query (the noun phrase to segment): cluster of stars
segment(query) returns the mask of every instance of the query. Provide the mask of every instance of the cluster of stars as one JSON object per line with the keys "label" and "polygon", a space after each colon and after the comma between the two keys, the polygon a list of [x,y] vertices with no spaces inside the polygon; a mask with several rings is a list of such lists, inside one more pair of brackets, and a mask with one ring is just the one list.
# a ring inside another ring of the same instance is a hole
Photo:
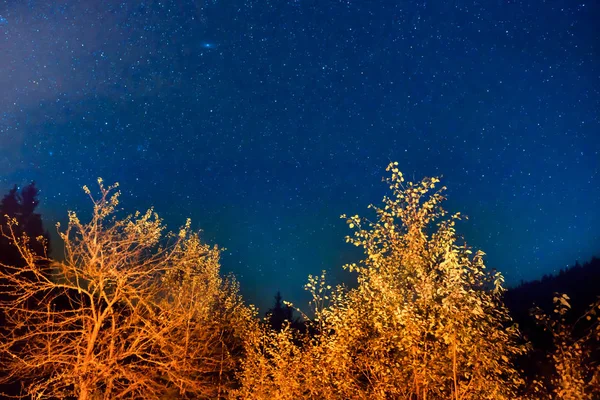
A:
{"label": "cluster of stars", "polygon": [[89,6],[89,2],[5,3],[0,7],[0,165],[0,190],[34,179],[42,190],[42,213],[49,226],[66,215],[66,209],[89,207],[79,188],[101,176],[107,181],[119,181],[124,189],[123,206],[130,211],[154,205],[173,230],[190,215],[207,240],[226,247],[222,267],[241,276],[243,292],[263,308],[277,290],[297,303],[307,276],[328,269],[334,281],[348,278],[339,267],[358,255],[343,242],[347,231],[339,214],[366,214],[368,203],[378,203],[386,190],[380,179],[388,162],[397,161],[408,178],[440,175],[449,188],[447,208],[471,216],[460,227],[469,243],[488,252],[488,264],[506,273],[509,283],[537,278],[569,263],[590,258],[600,247],[599,185],[600,151],[600,89],[599,34],[593,23],[600,18],[599,6],[574,2],[560,6],[539,0],[526,2],[363,2],[166,1],[143,3],[108,0]]}

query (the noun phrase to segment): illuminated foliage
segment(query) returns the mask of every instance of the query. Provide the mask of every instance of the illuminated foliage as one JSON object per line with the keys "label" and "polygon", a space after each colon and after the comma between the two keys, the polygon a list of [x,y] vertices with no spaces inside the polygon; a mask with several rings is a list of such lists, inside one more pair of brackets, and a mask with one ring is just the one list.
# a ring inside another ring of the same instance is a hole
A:
{"label": "illuminated foliage", "polygon": [[598,343],[600,336],[600,302],[593,304],[582,317],[577,320],[576,324],[587,324],[580,336],[575,333],[575,326],[568,323],[566,318],[571,308],[569,295],[564,294],[557,294],[554,298],[554,317],[548,316],[539,308],[533,309],[533,314],[536,319],[552,336],[554,350],[549,356],[555,373],[550,378],[550,389],[544,391],[547,397],[559,400],[575,400],[587,398],[596,398],[600,393],[600,367],[592,362],[592,341]]}
{"label": "illuminated foliage", "polygon": [[[164,225],[153,209],[118,219],[119,192],[98,180],[101,197],[95,200],[87,186],[83,188],[94,204],[91,219],[85,224],[71,211],[67,228],[59,233],[64,242],[64,261],[52,261],[34,248],[33,241],[19,230],[19,220],[8,217],[2,228],[3,238],[14,246],[23,262],[18,265],[0,264],[0,302],[7,325],[0,332],[0,383],[22,382],[24,397],[40,398],[117,399],[233,398],[238,399],[353,399],[460,400],[524,398],[524,381],[512,362],[528,350],[502,301],[503,276],[485,268],[482,251],[472,251],[455,233],[460,214],[449,215],[442,207],[445,187],[437,188],[438,178],[427,178],[417,183],[405,182],[395,162],[388,166],[390,196],[385,196],[381,206],[370,206],[376,215],[373,221],[356,215],[342,217],[354,232],[345,241],[364,250],[362,261],[344,266],[358,276],[355,289],[328,285],[325,274],[310,276],[305,287],[312,295],[310,316],[301,312],[305,326],[292,319],[291,304],[276,299],[277,329],[256,320],[256,310],[243,304],[235,278],[219,276],[221,250],[203,243],[187,222],[177,233],[164,233]],[[577,336],[565,318],[571,305],[566,295],[555,296],[555,319],[538,310],[534,314],[555,340],[551,357],[554,374],[547,382],[533,381],[530,386],[530,397],[567,400],[589,398],[599,395],[600,371],[592,362],[591,342],[599,340],[598,302],[578,321],[588,325],[584,335]],[[34,239],[45,245],[44,236]]]}
{"label": "illuminated foliage", "polygon": [[473,253],[468,247],[457,243],[454,223],[461,218],[459,213],[448,217],[442,206],[444,187],[434,192],[439,179],[427,178],[418,183],[406,183],[395,162],[387,167],[392,176],[386,180],[393,196],[383,198],[383,207],[375,207],[376,221],[370,221],[357,215],[344,218],[354,233],[346,241],[364,249],[365,258],[359,263],[345,266],[359,276],[357,289],[330,288],[323,277],[309,277],[307,288],[313,295],[316,316],[311,322],[315,335],[302,337],[296,346],[288,329],[278,334],[259,332],[248,341],[248,353],[241,379],[242,387],[236,394],[238,398],[390,399],[514,399],[523,382],[511,361],[526,350],[519,340],[519,335],[501,301],[503,279],[500,274],[486,271],[482,252]]}
{"label": "illuminated foliage", "polygon": [[65,261],[39,262],[42,256],[32,251],[29,237],[15,235],[17,220],[9,220],[3,233],[16,247],[26,262],[24,267],[4,265],[1,274],[2,307],[5,311],[8,324],[0,339],[0,365],[4,370],[3,381],[23,381],[25,394],[37,398],[55,398],[76,397],[80,399],[152,398],[221,398],[231,384],[238,357],[240,338],[254,312],[242,304],[236,281],[219,277],[219,249],[202,243],[197,234],[190,232],[190,221],[177,234],[165,233],[161,219],[151,210],[118,219],[115,215],[119,203],[116,185],[106,188],[99,178],[101,198],[94,199],[89,189],[83,188],[94,204],[90,222],[82,223],[74,212],[70,212],[68,227],[60,235],[64,242]]}

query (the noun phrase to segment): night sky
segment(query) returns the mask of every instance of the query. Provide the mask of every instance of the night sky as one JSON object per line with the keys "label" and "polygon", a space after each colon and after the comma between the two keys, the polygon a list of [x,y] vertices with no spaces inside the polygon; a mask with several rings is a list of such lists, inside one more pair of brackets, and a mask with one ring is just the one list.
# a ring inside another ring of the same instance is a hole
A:
{"label": "night sky", "polygon": [[471,217],[457,227],[468,243],[488,253],[487,264],[504,272],[510,285],[542,276],[600,253],[600,3],[593,1],[398,1],[318,0],[41,1],[0,1],[0,191],[4,195],[12,185],[35,181],[41,190],[39,210],[49,230],[72,208],[88,215],[92,206],[80,186],[93,186],[97,177],[121,184],[123,209],[129,212],[154,206],[170,229],[175,230],[190,216],[206,241],[227,248],[222,257],[223,271],[237,274],[245,297],[265,310],[276,291],[306,309],[303,285],[308,276],[326,269],[334,283],[349,278],[340,265],[356,258],[356,250],[343,239],[350,232],[339,214],[372,216],[366,205],[380,202],[387,189],[381,181],[389,161],[396,161],[409,180],[438,175],[449,189],[446,208]]}

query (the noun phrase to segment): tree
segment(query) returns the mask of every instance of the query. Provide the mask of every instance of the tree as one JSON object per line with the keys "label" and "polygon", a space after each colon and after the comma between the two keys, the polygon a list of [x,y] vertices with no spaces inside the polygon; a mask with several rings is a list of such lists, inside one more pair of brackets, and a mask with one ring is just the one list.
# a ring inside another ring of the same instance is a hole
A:
{"label": "tree", "polygon": [[18,234],[20,228],[18,217],[9,218],[4,236],[13,243],[25,262],[23,266],[3,265],[0,276],[7,284],[0,289],[5,295],[0,305],[7,311],[7,329],[0,338],[0,366],[6,374],[0,381],[24,380],[26,394],[36,398],[55,398],[76,397],[81,400],[94,399],[138,398],[155,399],[176,395],[185,398],[222,398],[229,387],[238,361],[241,339],[253,311],[242,303],[235,280],[219,277],[220,249],[202,243],[196,233],[190,232],[190,221],[176,233],[163,234],[163,222],[152,209],[120,219],[116,217],[119,195],[115,185],[105,188],[99,178],[100,198],[95,199],[88,188],[83,188],[94,204],[90,222],[82,223],[74,212],[69,212],[69,222],[65,231],[59,231],[65,250],[65,261],[51,261],[33,250],[33,239]]}
{"label": "tree", "polygon": [[[559,400],[574,400],[586,398],[596,398],[600,393],[600,365],[593,360],[593,347],[597,348],[600,337],[600,301],[593,302],[587,310],[574,324],[570,324],[566,317],[571,311],[571,298],[566,294],[555,293],[553,300],[555,317],[551,317],[538,306],[531,311],[536,320],[552,337],[553,347],[548,355],[554,372],[546,380],[545,390],[540,391],[548,397]],[[584,325],[584,329],[577,330],[577,325]],[[552,393],[551,397],[548,393]]]}
{"label": "tree", "polygon": [[16,216],[20,211],[21,206],[19,198],[18,188],[17,185],[14,185],[7,195],[5,195],[0,203],[0,210],[3,214],[7,214],[12,216]]}
{"label": "tree", "polygon": [[294,323],[293,316],[293,308],[288,305],[283,303],[281,294],[278,291],[275,297],[275,304],[272,308],[268,310],[266,314],[268,323],[271,328],[276,331],[281,331],[286,321],[290,323]]}
{"label": "tree", "polygon": [[[3,265],[10,265],[19,269],[9,271],[17,273],[24,279],[34,279],[32,275],[21,269],[25,265],[25,261],[10,239],[3,234],[8,232],[7,218],[16,220],[18,225],[13,225],[14,235],[19,238],[25,235],[32,238],[40,238],[41,241],[31,242],[31,251],[40,257],[40,263],[49,250],[49,236],[43,227],[41,216],[34,211],[39,203],[37,199],[38,191],[34,182],[19,190],[16,184],[0,202],[0,269],[3,269]],[[0,392],[4,391],[8,393],[18,393],[20,389],[18,383],[0,385]],[[6,333],[6,321],[5,310],[0,307],[0,331]],[[7,295],[5,291],[0,290],[0,300],[7,300]],[[9,283],[0,276],[0,287]],[[10,273],[5,268],[3,273]]]}
{"label": "tree", "polygon": [[[38,241],[31,243],[32,249],[38,256],[44,256],[46,252],[49,252],[49,234],[44,230],[41,216],[35,210],[39,203],[37,197],[39,192],[33,182],[23,188],[19,194],[16,184],[0,202],[0,229],[6,231],[8,227],[6,224],[6,217],[15,219],[19,224],[14,226],[16,236],[19,237],[24,234],[31,238],[43,237],[46,245],[43,245]],[[24,261],[15,246],[4,236],[0,236],[0,263],[8,264],[14,266],[23,265]]]}
{"label": "tree", "polygon": [[503,278],[499,273],[486,271],[481,251],[473,253],[465,244],[459,244],[454,227],[461,214],[449,217],[441,206],[444,188],[432,193],[439,179],[427,178],[418,183],[406,183],[395,162],[386,168],[392,175],[386,180],[393,196],[383,198],[383,207],[373,207],[377,217],[374,222],[358,216],[342,216],[355,232],[346,241],[364,249],[365,259],[345,267],[358,274],[358,287],[348,291],[342,287],[332,288],[325,283],[325,277],[310,277],[306,288],[312,292],[315,317],[311,323],[318,333],[314,338],[306,337],[297,347],[286,329],[279,334],[255,335],[248,339],[248,357],[241,377],[242,388],[238,393],[239,398],[256,398],[389,399],[514,399],[523,383],[511,360],[526,351],[501,299]]}

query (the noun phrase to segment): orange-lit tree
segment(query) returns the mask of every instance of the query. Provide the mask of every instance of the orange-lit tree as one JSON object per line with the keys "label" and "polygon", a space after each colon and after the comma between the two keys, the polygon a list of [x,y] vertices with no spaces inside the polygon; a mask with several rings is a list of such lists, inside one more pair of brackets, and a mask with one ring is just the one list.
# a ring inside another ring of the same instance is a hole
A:
{"label": "orange-lit tree", "polygon": [[288,330],[278,334],[256,335],[250,343],[244,371],[241,375],[242,388],[238,393],[239,398],[257,398],[390,399],[514,399],[523,382],[511,361],[526,350],[500,298],[503,280],[502,275],[485,270],[482,252],[473,253],[466,245],[458,243],[455,227],[459,214],[448,217],[442,206],[444,187],[434,192],[438,180],[427,178],[418,183],[406,183],[394,162],[387,169],[391,175],[387,180],[393,196],[383,198],[383,207],[374,207],[377,217],[373,222],[358,216],[342,216],[355,232],[347,241],[364,249],[365,257],[360,263],[345,266],[358,274],[358,287],[350,291],[329,288],[322,277],[310,277],[307,287],[312,293],[316,307],[313,325],[318,334],[306,338],[296,348]]}
{"label": "orange-lit tree", "polygon": [[[557,293],[554,298],[554,317],[549,316],[539,307],[534,308],[533,315],[537,320],[551,336],[554,348],[549,357],[554,370],[547,386],[540,393],[539,398],[550,398],[560,400],[574,400],[588,398],[598,398],[600,394],[600,365],[594,361],[593,352],[594,347],[598,348],[600,340],[600,301],[592,304],[584,314],[574,324],[570,324],[566,318],[571,308],[569,295]],[[576,325],[587,325],[577,333]]]}
{"label": "orange-lit tree", "polygon": [[116,185],[106,188],[99,178],[100,198],[95,199],[88,188],[83,187],[94,203],[90,222],[82,223],[74,212],[70,212],[68,227],[59,234],[64,241],[65,261],[41,262],[45,258],[33,252],[30,238],[16,235],[15,220],[9,220],[3,233],[16,247],[25,261],[25,267],[2,266],[0,278],[2,295],[2,304],[8,323],[0,338],[0,366],[4,371],[3,380],[23,382],[23,394],[38,398],[58,398],[75,397],[80,399],[159,398],[174,396],[181,398],[222,398],[231,382],[239,351],[239,337],[253,312],[241,302],[236,281],[219,277],[219,249],[201,243],[197,234],[190,232],[190,221],[176,234],[163,234],[164,227],[159,217],[151,210],[120,219],[116,217],[119,193],[115,191]]}

